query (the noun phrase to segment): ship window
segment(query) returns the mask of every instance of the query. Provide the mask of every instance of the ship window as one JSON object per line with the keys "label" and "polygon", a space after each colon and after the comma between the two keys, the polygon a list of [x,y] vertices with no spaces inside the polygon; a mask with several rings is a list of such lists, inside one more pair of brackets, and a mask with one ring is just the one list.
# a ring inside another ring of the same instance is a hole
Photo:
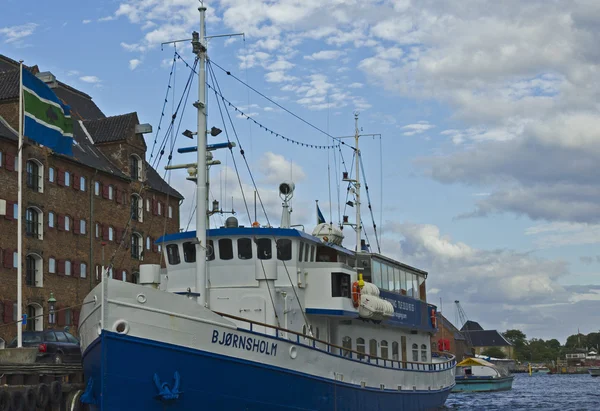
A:
{"label": "ship window", "polygon": [[206,257],[207,261],[211,261],[215,259],[214,245],[213,240],[208,240],[207,243],[208,245],[206,251]]}
{"label": "ship window", "polygon": [[224,238],[226,239],[218,239],[220,258],[222,260],[229,260],[233,259],[233,249],[232,240],[228,238]]}
{"label": "ship window", "polygon": [[407,286],[406,277],[406,273],[405,271],[401,271],[400,273],[401,277],[401,293],[402,295],[406,295],[407,293]]}
{"label": "ship window", "polygon": [[418,344],[412,344],[412,361],[414,362],[418,362],[419,360],[419,355]]}
{"label": "ship window", "polygon": [[307,243],[305,246],[305,250],[304,261],[307,262],[309,261],[310,246]]}
{"label": "ship window", "polygon": [[365,341],[362,337],[358,337],[356,341],[356,351],[360,353],[359,355],[358,353],[358,359],[362,359],[366,356],[364,355],[365,351]]}
{"label": "ship window", "polygon": [[394,267],[388,266],[388,290],[392,291],[394,290],[395,278],[394,280],[395,272]]}
{"label": "ship window", "polygon": [[316,332],[315,337],[318,341],[319,337],[319,329],[320,328],[316,327]]}
{"label": "ship window", "polygon": [[381,358],[386,359],[388,359],[388,343],[386,340],[382,340],[381,343]]}
{"label": "ship window", "polygon": [[394,341],[392,344],[392,359],[398,361],[399,359],[399,346],[398,342]]}
{"label": "ship window", "polygon": [[373,261],[372,266],[372,278],[373,284],[374,284],[379,288],[381,288],[381,263],[377,261]]}
{"label": "ship window", "polygon": [[291,260],[292,256],[292,243],[290,239],[279,239],[276,241],[277,253],[277,259],[280,260],[287,261]]}
{"label": "ship window", "polygon": [[263,260],[267,260],[272,258],[272,251],[271,240],[267,238],[261,238],[257,240],[256,239],[257,245],[257,255],[259,259]]}
{"label": "ship window", "polygon": [[373,339],[372,338],[369,342],[369,348],[370,356],[373,357],[377,357],[377,340]]}
{"label": "ship window", "polygon": [[350,275],[343,273],[332,273],[331,275],[332,297],[344,297],[351,298],[350,281]]}
{"label": "ship window", "polygon": [[313,262],[315,261],[315,252],[316,248],[313,244],[310,248],[311,250],[310,257],[310,261]]}
{"label": "ship window", "polygon": [[342,347],[346,349],[347,350],[343,350],[343,354],[341,354],[345,357],[349,357],[350,355],[350,351],[348,350],[352,350],[352,341],[351,337],[347,336],[344,336],[342,340]]}
{"label": "ship window", "polygon": [[381,267],[381,288],[385,290],[389,289],[388,288],[388,266],[384,264],[382,264]]}
{"label": "ship window", "polygon": [[394,291],[399,292],[400,292],[401,288],[400,286],[401,276],[401,272],[398,268],[394,268],[394,280],[395,284],[394,287]]}
{"label": "ship window", "polygon": [[241,238],[237,240],[238,256],[239,259],[244,260],[252,259],[252,244],[251,239],[247,238]]}
{"label": "ship window", "polygon": [[414,275],[413,280],[413,297],[417,299],[419,299],[421,298],[419,285],[419,280],[420,276],[416,275]]}
{"label": "ship window", "polygon": [[423,362],[427,362],[428,360],[427,350],[427,346],[426,344],[422,344],[421,347],[421,361]]}
{"label": "ship window", "polygon": [[300,246],[299,251],[298,261],[302,261],[304,249],[304,243],[302,242],[300,242]]}
{"label": "ship window", "polygon": [[192,263],[196,262],[196,245],[191,242],[184,242],[183,245],[184,261],[188,263]]}
{"label": "ship window", "polygon": [[177,244],[171,244],[166,246],[168,261],[170,265],[176,265],[180,263],[179,249]]}

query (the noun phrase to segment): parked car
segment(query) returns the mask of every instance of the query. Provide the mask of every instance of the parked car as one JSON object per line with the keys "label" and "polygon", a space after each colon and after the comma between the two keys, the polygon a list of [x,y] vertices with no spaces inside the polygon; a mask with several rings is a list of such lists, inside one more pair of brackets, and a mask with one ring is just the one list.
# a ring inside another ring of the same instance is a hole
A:
{"label": "parked car", "polygon": [[[39,362],[51,362],[56,364],[65,363],[74,363],[81,362],[81,353],[79,340],[69,333],[61,330],[46,330],[42,331],[23,331],[23,347],[38,347],[39,352],[36,361]],[[17,339],[15,338],[6,348],[13,348],[17,347]]]}

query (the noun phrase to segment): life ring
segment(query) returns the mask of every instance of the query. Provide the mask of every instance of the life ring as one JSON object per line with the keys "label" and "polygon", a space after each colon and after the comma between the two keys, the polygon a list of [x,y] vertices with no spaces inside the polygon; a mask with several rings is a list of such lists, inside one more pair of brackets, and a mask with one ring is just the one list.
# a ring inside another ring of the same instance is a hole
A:
{"label": "life ring", "polygon": [[361,290],[358,282],[356,280],[352,285],[352,299],[354,307],[357,308],[360,304],[360,298]]}
{"label": "life ring", "polygon": [[431,312],[431,320],[433,328],[437,328],[437,320],[435,311],[432,307]]}

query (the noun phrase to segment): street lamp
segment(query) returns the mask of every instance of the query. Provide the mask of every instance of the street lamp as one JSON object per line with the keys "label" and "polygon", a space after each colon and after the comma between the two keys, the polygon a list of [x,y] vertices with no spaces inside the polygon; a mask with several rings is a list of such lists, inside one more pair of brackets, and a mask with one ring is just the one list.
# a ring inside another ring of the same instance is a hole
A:
{"label": "street lamp", "polygon": [[55,308],[56,300],[54,297],[52,292],[51,291],[49,299],[47,300],[48,304],[49,312],[49,318],[48,323],[54,325],[56,322]]}

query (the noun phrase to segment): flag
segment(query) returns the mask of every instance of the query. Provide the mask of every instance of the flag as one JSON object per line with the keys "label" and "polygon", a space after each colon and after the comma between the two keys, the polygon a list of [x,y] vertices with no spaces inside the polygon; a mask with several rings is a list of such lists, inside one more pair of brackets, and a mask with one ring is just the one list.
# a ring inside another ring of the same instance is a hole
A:
{"label": "flag", "polygon": [[22,74],[24,121],[24,127],[23,134],[32,140],[61,154],[72,156],[73,135],[72,128],[72,122],[69,106],[65,105],[47,85],[28,70],[23,67]]}
{"label": "flag", "polygon": [[318,204],[318,200],[316,205],[317,211],[317,224],[325,223],[326,222],[324,217],[322,213],[319,208]]}

